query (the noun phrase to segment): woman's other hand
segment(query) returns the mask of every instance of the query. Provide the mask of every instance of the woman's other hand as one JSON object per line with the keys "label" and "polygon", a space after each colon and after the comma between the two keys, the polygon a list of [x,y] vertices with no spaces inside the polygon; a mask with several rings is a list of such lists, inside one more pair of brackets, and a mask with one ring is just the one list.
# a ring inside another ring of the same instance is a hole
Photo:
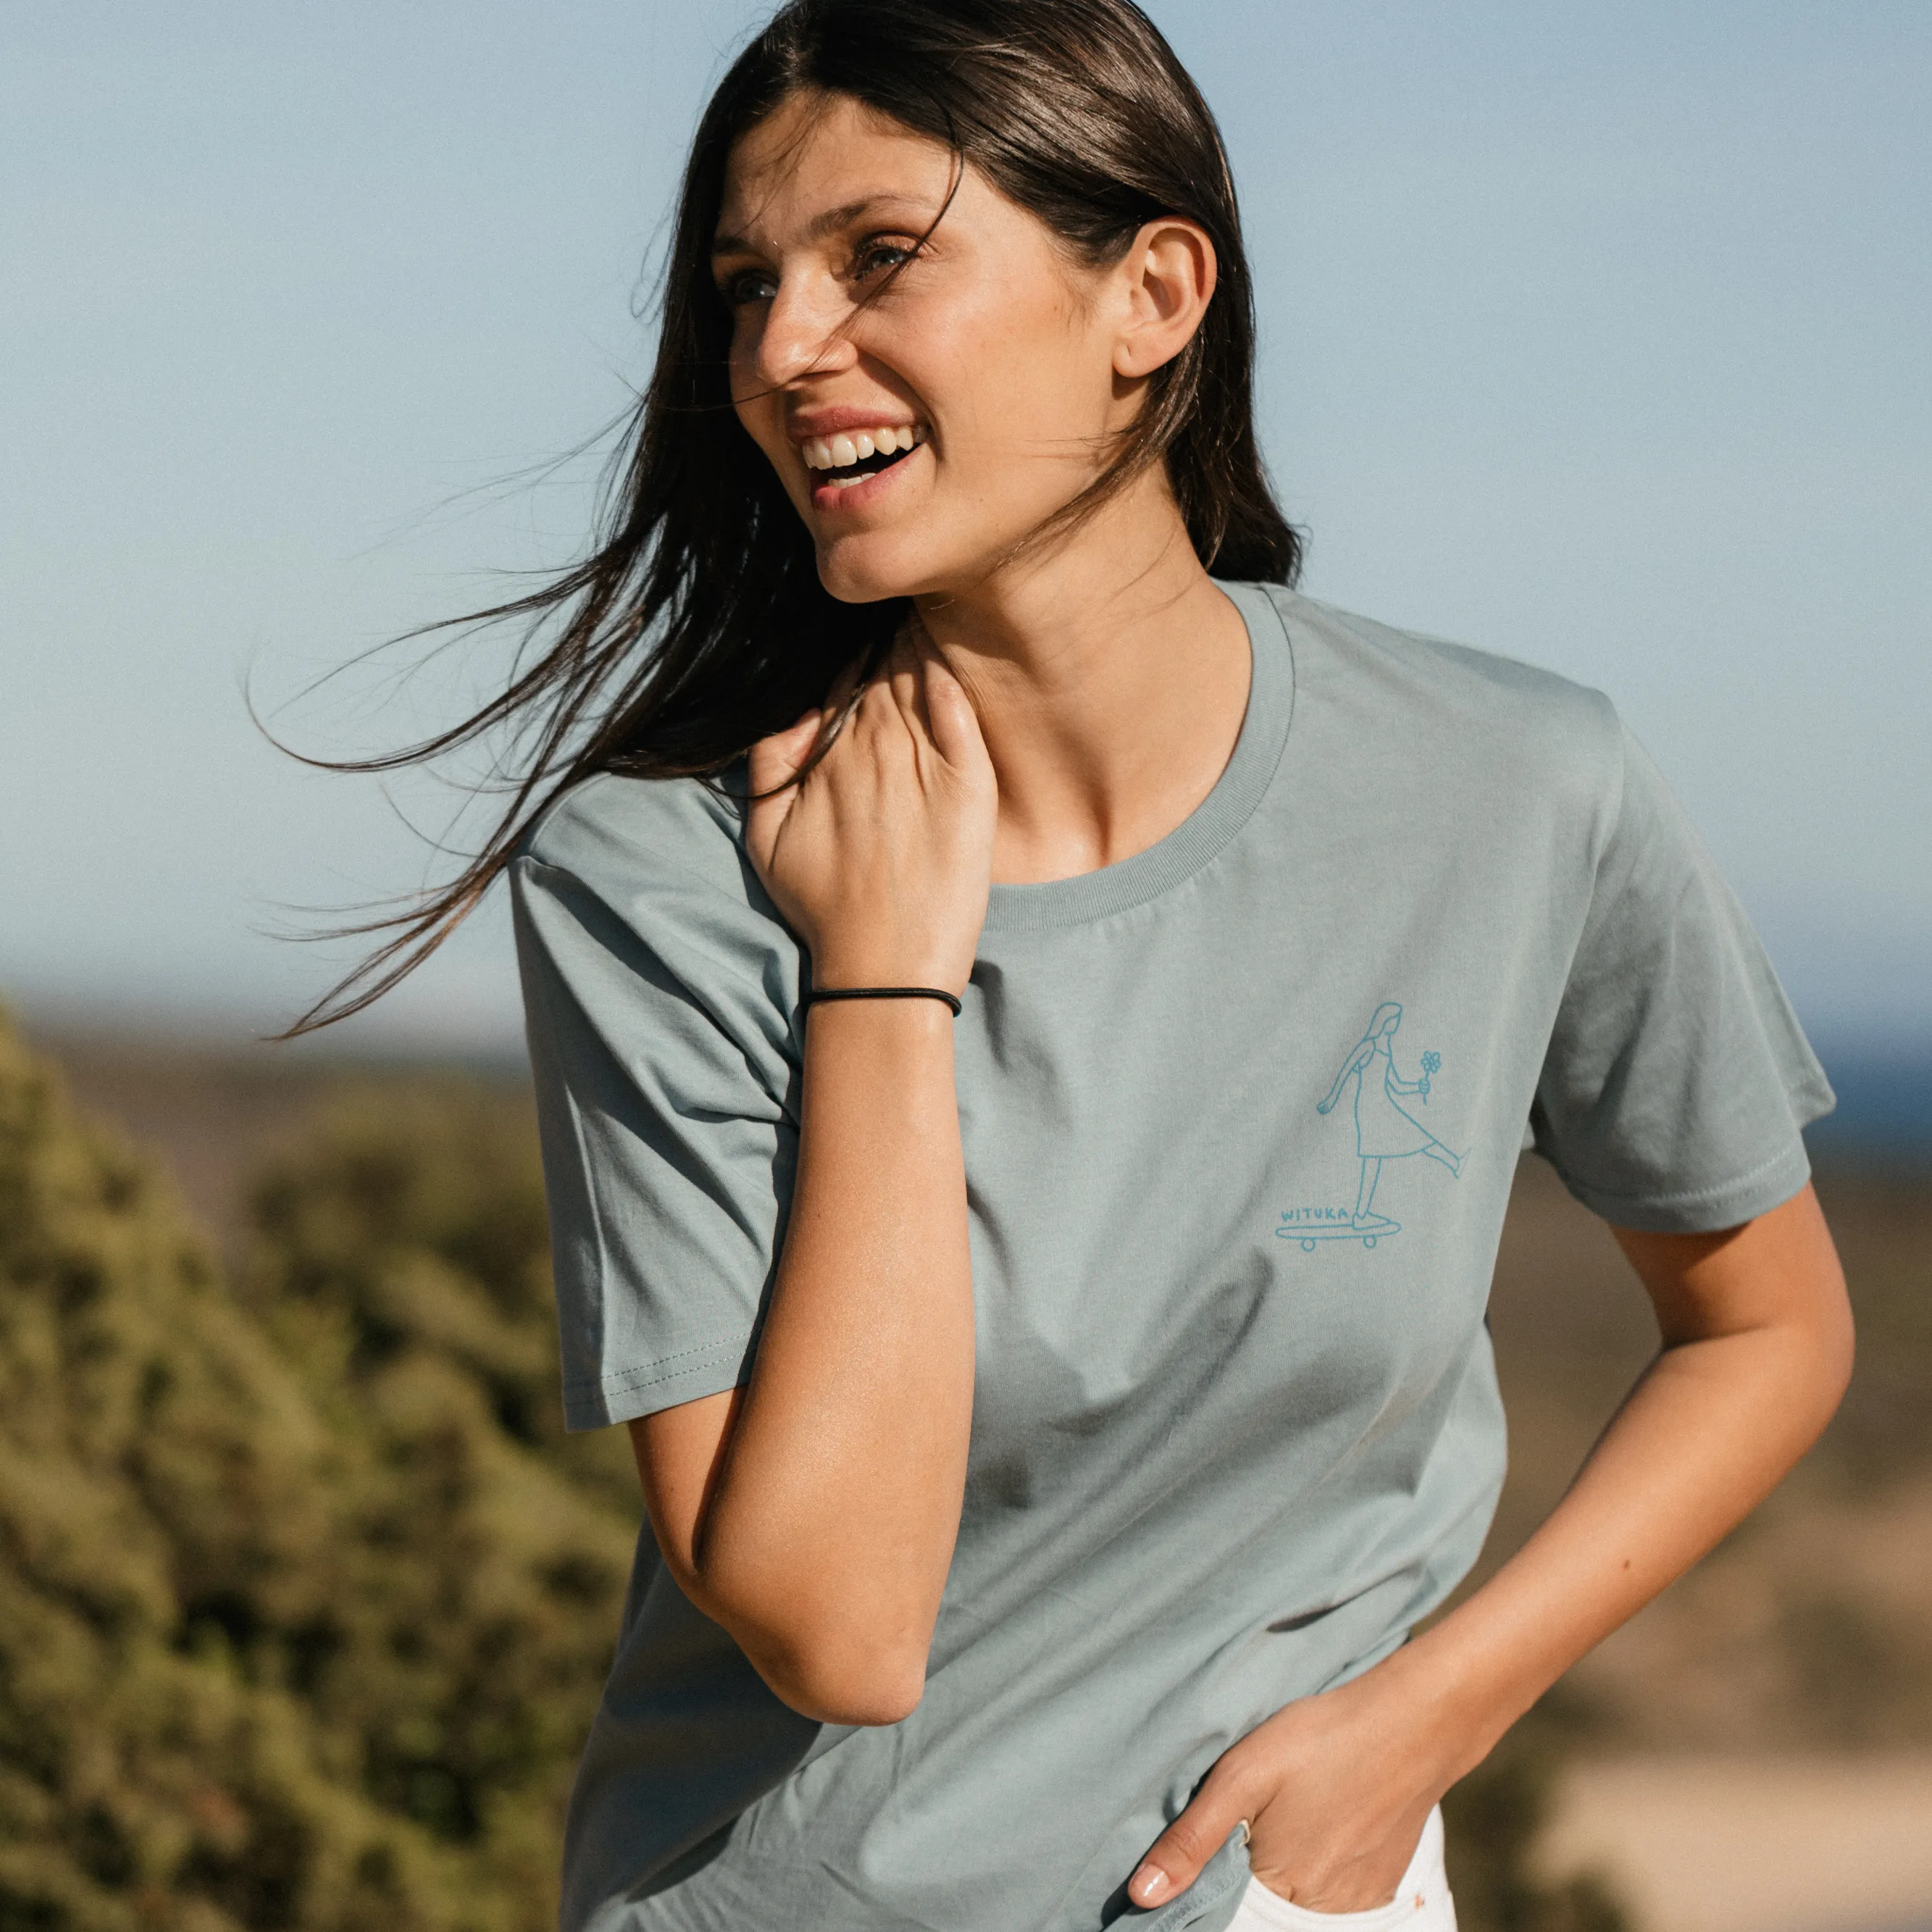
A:
{"label": "woman's other hand", "polygon": [[1130,1898],[1143,1909],[1158,1906],[1184,1891],[1244,1820],[1248,1824],[1250,1868],[1265,1888],[1315,1912],[1336,1913],[1370,1910],[1390,1903],[1413,1856],[1430,1812],[1460,1766],[1433,1749],[1412,1700],[1389,1678],[1400,1675],[1385,1664],[1336,1689],[1289,1704],[1222,1755],[1182,1813],[1150,1849],[1129,1884]]}
{"label": "woman's other hand", "polygon": [[1843,1393],[1852,1365],[1852,1324],[1842,1272],[1813,1190],[1808,1184],[1783,1204],[1733,1228],[1694,1233],[1613,1230],[1652,1299],[1664,1346],[1603,1434],[1565,1497],[1528,1542],[1474,1593],[1379,1664],[1345,1685],[1287,1706],[1226,1752],[1129,1882],[1136,1904],[1156,1904],[1186,1886],[1242,1819],[1250,1821],[1252,1863],[1264,1885],[1316,1911],[1347,1911],[1388,1902],[1432,1804],[1572,1664],[1712,1548],[1773,1487],[1822,1430]]}
{"label": "woman's other hand", "polygon": [[960,993],[968,982],[988,903],[998,794],[993,769],[968,696],[921,631],[914,627],[896,644],[884,672],[864,691],[824,757],[796,782],[829,718],[838,716],[843,694],[752,748],[748,848],[762,882],[812,956],[814,982],[824,986],[923,985]]}

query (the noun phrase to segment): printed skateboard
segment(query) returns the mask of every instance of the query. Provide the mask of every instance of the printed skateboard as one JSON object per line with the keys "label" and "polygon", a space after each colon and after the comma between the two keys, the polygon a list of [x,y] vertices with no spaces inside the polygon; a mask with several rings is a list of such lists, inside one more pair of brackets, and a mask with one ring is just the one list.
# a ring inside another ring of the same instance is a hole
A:
{"label": "printed skateboard", "polygon": [[1277,1238],[1298,1240],[1304,1251],[1312,1252],[1318,1242],[1360,1240],[1366,1250],[1372,1250],[1380,1239],[1400,1232],[1400,1223],[1378,1217],[1373,1225],[1359,1229],[1346,1222],[1328,1224],[1282,1224],[1275,1230]]}

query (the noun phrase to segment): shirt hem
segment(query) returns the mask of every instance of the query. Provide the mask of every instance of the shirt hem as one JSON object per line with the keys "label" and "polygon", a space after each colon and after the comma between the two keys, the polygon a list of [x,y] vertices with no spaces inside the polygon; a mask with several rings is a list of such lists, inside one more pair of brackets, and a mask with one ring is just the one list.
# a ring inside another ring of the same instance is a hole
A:
{"label": "shirt hem", "polygon": [[746,1338],[731,1338],[604,1376],[597,1382],[566,1384],[562,1394],[566,1427],[574,1432],[623,1423],[740,1385],[748,1369]]}
{"label": "shirt hem", "polygon": [[1796,1142],[1743,1174],[1708,1186],[1660,1194],[1627,1195],[1599,1189],[1558,1168],[1566,1188],[1582,1204],[1612,1225],[1642,1232],[1706,1233],[1738,1226],[1790,1200],[1810,1179],[1810,1164],[1802,1142]]}

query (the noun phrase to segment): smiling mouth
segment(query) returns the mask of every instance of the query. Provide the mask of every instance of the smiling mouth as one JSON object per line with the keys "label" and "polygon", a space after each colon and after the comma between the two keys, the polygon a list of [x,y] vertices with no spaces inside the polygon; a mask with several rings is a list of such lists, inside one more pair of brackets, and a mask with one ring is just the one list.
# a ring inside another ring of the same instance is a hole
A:
{"label": "smiling mouth", "polygon": [[925,440],[925,433],[913,425],[887,427],[808,440],[800,451],[814,488],[824,484],[836,488],[849,488],[899,463]]}

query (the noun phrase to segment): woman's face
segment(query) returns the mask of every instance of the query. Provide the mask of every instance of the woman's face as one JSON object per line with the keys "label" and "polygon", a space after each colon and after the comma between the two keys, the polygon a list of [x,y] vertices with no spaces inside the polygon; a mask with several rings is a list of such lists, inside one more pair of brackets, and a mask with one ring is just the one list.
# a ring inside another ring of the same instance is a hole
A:
{"label": "woman's face", "polygon": [[741,139],[730,155],[716,244],[714,275],[734,320],[730,376],[738,418],[768,458],[814,538],[821,580],[833,596],[849,602],[969,588],[1011,547],[1079,492],[1105,465],[1109,434],[1130,421],[1139,384],[1116,373],[1117,352],[1132,304],[1123,278],[1072,266],[1043,226],[967,166],[948,206],[957,165],[949,150],[841,96],[796,96]]}

